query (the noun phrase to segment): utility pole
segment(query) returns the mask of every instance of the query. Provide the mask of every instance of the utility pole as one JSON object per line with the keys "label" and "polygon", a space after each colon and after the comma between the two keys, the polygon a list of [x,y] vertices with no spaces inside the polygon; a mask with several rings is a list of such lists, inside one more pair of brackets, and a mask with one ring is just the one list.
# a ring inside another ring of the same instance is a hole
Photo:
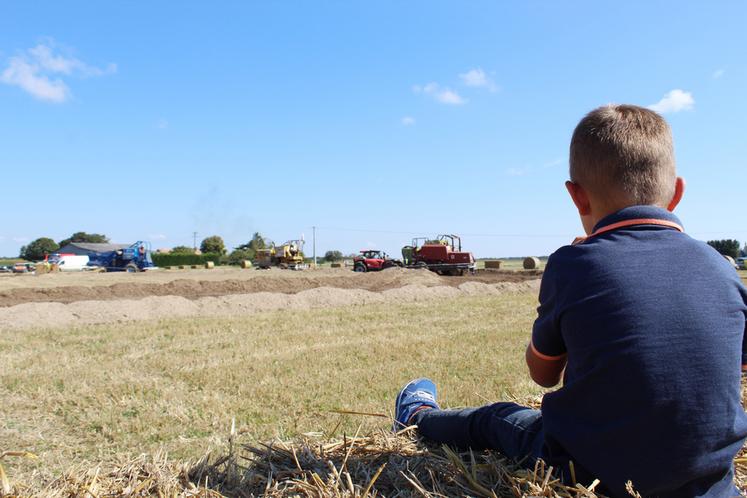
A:
{"label": "utility pole", "polygon": [[196,243],[197,237],[197,233],[195,230],[193,233],[193,249],[196,253],[197,248]]}
{"label": "utility pole", "polygon": [[316,226],[312,227],[313,236],[312,234],[313,248],[313,254],[314,268],[318,267],[317,266],[316,245]]}

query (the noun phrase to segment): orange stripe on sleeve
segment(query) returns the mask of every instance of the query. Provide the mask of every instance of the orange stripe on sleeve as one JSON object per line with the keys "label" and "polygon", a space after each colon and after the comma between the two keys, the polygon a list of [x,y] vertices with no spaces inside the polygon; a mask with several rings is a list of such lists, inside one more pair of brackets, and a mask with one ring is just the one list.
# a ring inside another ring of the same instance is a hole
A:
{"label": "orange stripe on sleeve", "polygon": [[567,353],[555,356],[546,355],[538,351],[531,340],[530,342],[530,349],[535,356],[543,360],[550,361],[558,361],[564,359],[567,355]]}

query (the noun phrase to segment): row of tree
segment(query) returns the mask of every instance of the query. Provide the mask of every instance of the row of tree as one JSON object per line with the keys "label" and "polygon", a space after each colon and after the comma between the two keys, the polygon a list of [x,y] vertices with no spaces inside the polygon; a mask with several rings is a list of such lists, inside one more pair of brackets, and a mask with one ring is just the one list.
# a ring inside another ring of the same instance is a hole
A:
{"label": "row of tree", "polygon": [[[205,254],[216,254],[226,257],[226,261],[230,264],[236,264],[243,260],[254,260],[257,251],[272,246],[272,241],[262,236],[259,232],[255,232],[250,241],[237,247],[229,254],[222,237],[215,235],[204,238],[200,245],[200,251]],[[69,243],[109,243],[109,238],[103,234],[81,232],[74,233],[70,237],[57,242],[50,238],[44,237],[39,238],[22,247],[19,256],[27,261],[38,261],[43,259],[46,255],[54,253]],[[735,258],[747,255],[747,243],[741,249],[740,241],[733,239],[710,240],[706,242],[720,253]],[[325,252],[323,259],[328,262],[339,261],[344,258],[342,252],[335,250]],[[194,248],[186,246],[176,246],[170,252],[174,254],[194,254]]]}
{"label": "row of tree", "polygon": [[[216,254],[222,257],[228,264],[237,264],[243,260],[254,260],[258,250],[267,248],[272,245],[272,241],[266,238],[256,231],[248,242],[237,247],[229,253],[222,237],[215,235],[207,237],[201,241],[199,248],[203,254]],[[31,261],[39,261],[44,259],[46,255],[52,254],[69,243],[110,243],[109,238],[103,234],[76,232],[69,237],[58,242],[48,237],[41,237],[22,247],[20,251],[20,258]],[[186,246],[177,246],[171,249],[171,254],[195,254],[194,248]],[[326,261],[338,261],[344,258],[340,251],[327,251],[324,257]]]}
{"label": "row of tree", "polygon": [[733,239],[723,239],[721,240],[713,240],[706,242],[711,246],[723,255],[729,256],[736,259],[741,256],[747,256],[747,244],[746,242],[744,248],[740,249],[740,241]]}
{"label": "row of tree", "polygon": [[21,247],[19,256],[25,260],[34,261],[42,260],[46,255],[51,254],[68,244],[73,242],[82,243],[109,243],[109,238],[102,234],[80,232],[76,232],[69,237],[56,243],[53,239],[46,237],[42,237],[35,240],[26,245]]}

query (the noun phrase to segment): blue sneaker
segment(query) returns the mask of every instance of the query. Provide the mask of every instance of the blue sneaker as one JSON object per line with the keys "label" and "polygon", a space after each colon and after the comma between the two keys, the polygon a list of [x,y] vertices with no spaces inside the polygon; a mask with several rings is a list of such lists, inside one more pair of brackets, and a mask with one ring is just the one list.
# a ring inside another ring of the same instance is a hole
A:
{"label": "blue sneaker", "polygon": [[393,426],[393,431],[397,432],[403,429],[409,425],[410,419],[421,407],[440,408],[436,401],[436,386],[430,379],[424,378],[420,378],[411,381],[405,385],[399,393],[395,402],[395,420]]}

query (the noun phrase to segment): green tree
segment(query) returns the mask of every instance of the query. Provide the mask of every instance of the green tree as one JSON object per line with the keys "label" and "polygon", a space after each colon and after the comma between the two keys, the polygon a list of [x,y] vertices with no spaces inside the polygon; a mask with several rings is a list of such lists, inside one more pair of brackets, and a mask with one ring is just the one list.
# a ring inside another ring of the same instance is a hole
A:
{"label": "green tree", "polygon": [[201,252],[205,254],[209,253],[223,255],[227,252],[225,246],[223,239],[220,236],[214,235],[204,239],[201,243],[200,248]]}
{"label": "green tree", "polygon": [[176,246],[171,249],[171,254],[194,254],[195,252],[193,248],[192,247],[184,246]]}
{"label": "green tree", "polygon": [[228,255],[228,264],[235,265],[240,263],[245,260],[252,261],[255,255],[254,251],[247,249],[236,249]]}
{"label": "green tree", "polygon": [[733,258],[739,257],[740,244],[739,241],[732,239],[724,239],[720,240],[711,240],[706,243],[711,246],[719,252],[720,254],[729,256]]}
{"label": "green tree", "polygon": [[264,249],[270,247],[273,242],[268,239],[264,238],[259,232],[254,232],[252,239],[248,243],[240,245],[235,249],[240,250],[252,250],[255,254],[258,249]]}
{"label": "green tree", "polygon": [[326,252],[324,256],[324,260],[328,262],[339,261],[343,259],[343,255],[341,251],[335,250],[330,250]]}
{"label": "green tree", "polygon": [[60,241],[59,244],[60,247],[64,246],[71,242],[88,243],[109,243],[109,238],[102,234],[91,233],[91,234],[81,231],[73,234],[68,238]]}
{"label": "green tree", "polygon": [[20,257],[26,260],[33,261],[39,261],[44,259],[45,255],[51,254],[58,250],[60,246],[51,238],[43,237],[33,241],[27,245],[22,247],[20,251]]}

